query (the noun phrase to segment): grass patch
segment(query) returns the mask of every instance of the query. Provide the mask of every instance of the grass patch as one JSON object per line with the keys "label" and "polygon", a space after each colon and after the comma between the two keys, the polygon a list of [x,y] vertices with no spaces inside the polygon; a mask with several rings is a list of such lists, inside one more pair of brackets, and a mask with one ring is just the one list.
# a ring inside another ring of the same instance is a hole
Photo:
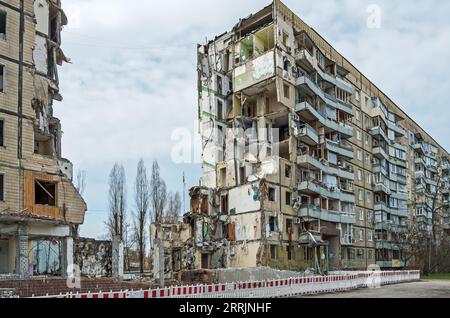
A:
{"label": "grass patch", "polygon": [[434,274],[426,276],[422,276],[421,279],[428,280],[450,280],[450,273],[446,274]]}

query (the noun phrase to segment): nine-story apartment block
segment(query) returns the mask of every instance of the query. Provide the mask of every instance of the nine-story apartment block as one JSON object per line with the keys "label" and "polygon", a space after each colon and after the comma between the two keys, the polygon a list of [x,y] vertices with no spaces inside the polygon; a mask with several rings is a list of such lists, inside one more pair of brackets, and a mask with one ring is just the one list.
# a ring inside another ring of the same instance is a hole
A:
{"label": "nine-story apartment block", "polygon": [[[199,97],[199,128],[203,145],[203,176],[198,187],[191,191],[192,211],[184,217],[194,241],[188,253],[189,268],[208,268],[268,266],[284,269],[300,269],[311,268],[323,272],[334,269],[363,269],[373,264],[386,268],[400,268],[408,265],[401,237],[415,223],[420,224],[420,231],[433,231],[433,208],[439,202],[448,217],[448,153],[428,135],[392,101],[320,36],[282,3],[277,0],[259,12],[241,20],[233,29],[198,47]],[[441,218],[439,229],[448,230],[448,218]]]}

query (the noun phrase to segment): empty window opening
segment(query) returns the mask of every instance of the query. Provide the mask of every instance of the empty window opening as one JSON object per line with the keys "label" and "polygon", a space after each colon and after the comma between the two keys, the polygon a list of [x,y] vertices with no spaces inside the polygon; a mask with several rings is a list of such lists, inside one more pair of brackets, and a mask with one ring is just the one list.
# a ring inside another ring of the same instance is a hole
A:
{"label": "empty window opening", "polygon": [[290,206],[292,202],[292,196],[291,192],[287,191],[285,194],[285,200],[286,200],[285,204]]}
{"label": "empty window opening", "polygon": [[219,121],[222,121],[223,119],[223,102],[220,100],[218,100],[217,103],[217,117]]}
{"label": "empty window opening", "polygon": [[42,205],[55,206],[56,202],[56,183],[50,182],[45,182],[37,180],[35,180],[35,204],[38,205]]}
{"label": "empty window opening", "polygon": [[5,82],[5,71],[6,69],[4,65],[0,65],[0,92],[5,92],[5,85],[6,87]]}
{"label": "empty window opening", "polygon": [[285,177],[287,178],[291,178],[292,172],[292,167],[290,165],[286,165],[285,170]]}
{"label": "empty window opening", "polygon": [[271,259],[274,260],[278,259],[278,251],[277,246],[273,245],[271,245],[270,248]]}
{"label": "empty window opening", "polygon": [[292,246],[287,246],[287,256],[288,260],[293,260],[293,250]]}
{"label": "empty window opening", "polygon": [[274,216],[270,217],[269,221],[270,231],[273,232],[277,232],[278,230],[278,223],[276,217],[272,217]]}
{"label": "empty window opening", "polygon": [[0,39],[5,39],[6,37],[7,19],[7,13],[3,11],[0,11]]}
{"label": "empty window opening", "polygon": [[270,202],[275,202],[276,198],[276,190],[273,188],[269,188],[268,194],[268,198]]}
{"label": "empty window opening", "polygon": [[245,167],[240,167],[239,173],[240,175],[240,184],[243,185],[246,183],[246,171]]}
{"label": "empty window opening", "polygon": [[290,99],[290,89],[289,85],[285,84],[283,85],[284,93],[284,97],[288,99]]}
{"label": "empty window opening", "polygon": [[4,179],[5,179],[3,174],[0,174],[0,202],[4,201],[4,187],[5,189],[4,183]]}
{"label": "empty window opening", "polygon": [[294,234],[293,233],[293,221],[291,219],[287,219],[286,222],[286,233],[290,235]]}
{"label": "empty window opening", "polygon": [[4,147],[4,120],[0,119],[0,147]]}

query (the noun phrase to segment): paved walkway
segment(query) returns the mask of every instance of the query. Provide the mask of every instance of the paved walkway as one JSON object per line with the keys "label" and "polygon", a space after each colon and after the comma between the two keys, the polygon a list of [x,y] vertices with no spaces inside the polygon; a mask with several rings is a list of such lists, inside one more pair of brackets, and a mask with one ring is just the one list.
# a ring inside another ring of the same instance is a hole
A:
{"label": "paved walkway", "polygon": [[309,296],[312,298],[450,298],[450,281],[444,281],[432,280],[426,281],[424,280],[419,282],[401,284],[397,285],[384,286],[379,289],[363,289],[349,292],[315,296]]}

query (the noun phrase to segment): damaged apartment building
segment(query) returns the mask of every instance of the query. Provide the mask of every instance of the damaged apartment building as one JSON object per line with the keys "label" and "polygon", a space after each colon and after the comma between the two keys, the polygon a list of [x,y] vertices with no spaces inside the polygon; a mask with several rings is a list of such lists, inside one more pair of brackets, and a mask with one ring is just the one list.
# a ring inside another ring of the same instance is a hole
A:
{"label": "damaged apartment building", "polygon": [[61,101],[62,97],[59,91],[58,66],[68,61],[61,48],[61,30],[68,22],[59,0],[10,0],[1,2],[0,7],[0,261],[0,276],[25,278],[35,275],[55,275],[64,276],[73,262],[73,239],[77,225],[83,224],[86,208],[86,204],[72,183],[73,168],[71,163],[62,157],[61,148],[62,129],[59,119],[53,116],[54,101]]}
{"label": "damaged apartment building", "polygon": [[[448,153],[396,105],[317,33],[277,0],[255,14],[241,20],[233,29],[198,47],[198,117],[203,149],[203,174],[199,186],[191,189],[191,211],[184,216],[183,236],[190,239],[169,243],[167,254],[173,268],[192,269],[208,269],[269,266],[278,269],[303,270],[310,269],[320,273],[340,269],[365,269],[374,264],[384,268],[401,268],[408,265],[399,245],[398,236],[408,228],[408,223],[418,219],[429,226],[431,204],[429,200],[438,186],[445,188],[447,196],[441,200],[448,203],[448,181],[437,182],[436,161],[446,162],[442,169],[448,171]],[[417,206],[420,191],[422,205]],[[418,191],[416,184],[424,185]]]}

